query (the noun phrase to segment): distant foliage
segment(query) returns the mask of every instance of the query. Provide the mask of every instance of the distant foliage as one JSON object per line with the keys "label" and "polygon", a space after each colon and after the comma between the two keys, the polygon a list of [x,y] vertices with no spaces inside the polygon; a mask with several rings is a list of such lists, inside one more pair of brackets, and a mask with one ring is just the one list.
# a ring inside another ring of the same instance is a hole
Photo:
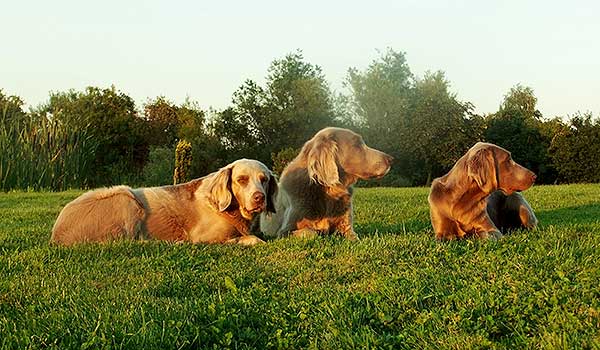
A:
{"label": "distant foliage", "polygon": [[[306,141],[322,128],[329,126],[347,127],[361,134],[368,145],[394,156],[391,171],[384,178],[374,181],[360,181],[358,186],[404,186],[427,185],[436,177],[444,175],[472,145],[479,141],[492,142],[510,151],[514,159],[536,173],[538,183],[600,182],[599,122],[590,113],[577,114],[567,121],[560,117],[546,118],[537,108],[537,98],[530,87],[517,84],[506,93],[497,111],[487,115],[477,115],[473,104],[459,97],[443,71],[428,71],[420,77],[412,73],[404,52],[389,49],[381,52],[366,68],[349,68],[342,91],[333,92],[320,66],[307,61],[300,49],[271,62],[262,85],[248,78],[233,92],[231,104],[222,109],[203,110],[197,102],[187,99],[179,105],[160,95],[137,107],[131,97],[112,86],[108,88],[90,87],[80,91],[51,92],[47,102],[28,111],[23,110],[24,103],[19,97],[6,95],[0,89],[0,185],[3,190],[18,188],[36,188],[61,189],[73,187],[95,187],[114,184],[159,185],[204,176],[237,159],[250,158],[260,160],[279,175]],[[187,140],[190,150],[182,159],[186,164],[173,178],[175,166],[174,150],[180,140]]]}
{"label": "distant foliage", "polygon": [[253,157],[271,166],[271,155],[289,147],[298,148],[318,131],[324,127],[336,124],[334,113],[334,103],[331,92],[320,67],[305,61],[302,52],[298,51],[287,55],[281,59],[274,60],[269,68],[265,86],[261,86],[249,79],[233,93],[233,105],[219,113],[214,123],[216,134],[221,136],[225,147],[234,157]]}
{"label": "distant foliage", "polygon": [[177,141],[178,125],[178,107],[167,100],[163,97],[158,97],[157,99],[148,103],[144,107],[144,118],[148,124],[145,132],[145,136],[149,145],[156,146],[161,146],[172,145]]}
{"label": "distant foliage", "polygon": [[572,183],[579,182],[600,182],[600,120],[593,120],[591,114],[588,113],[583,115],[579,114],[575,116],[557,132],[552,141],[550,148],[550,152],[553,164],[557,169],[560,182],[568,182]]}
{"label": "distant foliage", "polygon": [[123,182],[130,179],[140,171],[147,159],[148,144],[144,136],[146,125],[138,116],[133,99],[113,87],[106,89],[89,87],[82,92],[72,90],[65,92],[51,93],[49,102],[39,107],[34,113],[40,115],[49,117],[67,128],[80,129],[86,129],[97,145],[97,150],[92,167],[93,173],[88,180],[91,186],[110,185]]}
{"label": "distant foliage", "polygon": [[498,112],[487,117],[486,122],[485,140],[496,144],[509,150],[512,154],[514,160],[535,172],[538,177],[538,183],[553,183],[556,179],[556,172],[550,161],[548,150],[551,141],[552,135],[544,132],[544,122],[540,113],[537,109],[537,100],[531,88],[516,85],[507,94]]}
{"label": "distant foliage", "polygon": [[3,108],[0,114],[0,188],[4,191],[16,189],[35,189],[64,190],[70,188],[86,188],[89,184],[89,180],[93,175],[93,164],[98,144],[87,128],[73,128],[57,120],[43,116],[25,115],[17,109]]}
{"label": "distant foliage", "polygon": [[473,107],[470,103],[460,101],[455,94],[450,92],[450,84],[441,71],[433,73],[428,72],[423,78],[415,77],[411,72],[404,53],[388,49],[364,71],[353,68],[349,70],[347,79],[350,95],[345,98],[346,104],[351,106],[349,113],[354,117],[345,117],[344,120],[355,120],[358,131],[363,134],[368,144],[392,155],[395,159],[390,175],[398,183],[407,183],[411,185],[429,184],[433,177],[441,175],[473,144],[482,138],[483,124],[481,118],[472,114]]}
{"label": "distant foliage", "polygon": [[174,149],[170,147],[152,147],[150,150],[148,160],[143,169],[143,182],[145,186],[161,186],[171,184],[173,180],[173,175],[175,164]]}
{"label": "distant foliage", "polygon": [[275,154],[272,154],[272,158],[273,164],[272,169],[277,175],[281,175],[286,166],[299,154],[300,149],[290,147],[286,148]]}

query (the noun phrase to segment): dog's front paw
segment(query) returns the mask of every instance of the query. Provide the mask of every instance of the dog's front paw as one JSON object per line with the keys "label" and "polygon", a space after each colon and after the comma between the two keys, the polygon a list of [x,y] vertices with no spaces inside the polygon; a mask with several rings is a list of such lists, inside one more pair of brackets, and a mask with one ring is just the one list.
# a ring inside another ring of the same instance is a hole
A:
{"label": "dog's front paw", "polygon": [[521,222],[524,227],[528,229],[532,229],[536,227],[538,223],[538,221],[534,214],[527,207],[523,206],[522,205],[519,209],[519,215]]}
{"label": "dog's front paw", "polygon": [[486,239],[495,240],[499,239],[503,237],[503,234],[498,230],[490,230],[492,231],[483,232],[478,235],[480,239]]}
{"label": "dog's front paw", "polygon": [[351,241],[358,241],[359,239],[358,235],[353,231],[348,231],[350,232],[343,233],[343,236],[347,239]]}
{"label": "dog's front paw", "polygon": [[266,243],[266,242],[256,236],[252,235],[247,235],[249,236],[243,236],[236,238],[228,240],[226,243],[240,244],[240,245],[249,246],[253,246],[257,244]]}

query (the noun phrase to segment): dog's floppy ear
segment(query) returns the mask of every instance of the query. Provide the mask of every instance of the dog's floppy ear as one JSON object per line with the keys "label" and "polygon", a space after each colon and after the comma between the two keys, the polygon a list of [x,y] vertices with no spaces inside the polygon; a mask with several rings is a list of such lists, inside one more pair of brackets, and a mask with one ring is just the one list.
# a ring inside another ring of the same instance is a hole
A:
{"label": "dog's floppy ear", "polygon": [[275,213],[276,211],[275,206],[275,202],[278,191],[278,185],[277,180],[274,174],[272,172],[270,175],[267,192],[266,201],[267,199],[266,207],[266,211],[271,213]]}
{"label": "dog's floppy ear", "polygon": [[496,169],[495,158],[492,154],[493,150],[486,148],[482,148],[472,155],[467,160],[467,168],[468,176],[472,178],[483,192],[490,193],[498,187]]}
{"label": "dog's floppy ear", "polygon": [[232,171],[231,167],[225,167],[220,169],[217,173],[211,180],[209,187],[209,199],[214,208],[222,212],[226,210],[230,206],[232,199],[232,194],[230,188],[231,175]]}
{"label": "dog's floppy ear", "polygon": [[308,142],[304,147],[305,154],[307,158],[307,164],[308,174],[312,181],[314,181],[328,187],[333,187],[340,184],[338,168],[336,161],[336,153],[338,149],[336,142],[332,139],[321,136]]}

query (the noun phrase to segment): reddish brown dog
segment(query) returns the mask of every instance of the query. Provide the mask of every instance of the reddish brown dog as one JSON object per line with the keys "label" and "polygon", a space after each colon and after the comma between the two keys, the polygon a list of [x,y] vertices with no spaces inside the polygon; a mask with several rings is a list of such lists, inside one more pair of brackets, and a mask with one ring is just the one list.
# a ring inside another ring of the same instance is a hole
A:
{"label": "reddish brown dog", "polygon": [[493,144],[478,142],[464,156],[459,159],[451,170],[445,176],[435,179],[432,183],[429,198],[431,221],[437,239],[446,240],[461,238],[471,235],[482,238],[498,238],[502,236],[499,226],[506,229],[515,228],[520,226],[530,228],[538,224],[532,209],[521,194],[515,192],[525,190],[532,186],[536,178],[534,173],[513,161],[509,152],[502,148]]}
{"label": "reddish brown dog", "polygon": [[267,167],[259,161],[244,159],[234,162],[207,176],[180,185],[135,189],[125,186],[119,186],[99,189],[85,193],[66,205],[58,217],[53,229],[51,240],[56,243],[66,245],[82,242],[101,242],[118,239],[150,239],[213,243],[236,243],[251,245],[262,242],[258,237],[251,235],[249,227],[253,218],[260,212],[271,212],[275,211],[273,201],[277,192],[277,182]]}

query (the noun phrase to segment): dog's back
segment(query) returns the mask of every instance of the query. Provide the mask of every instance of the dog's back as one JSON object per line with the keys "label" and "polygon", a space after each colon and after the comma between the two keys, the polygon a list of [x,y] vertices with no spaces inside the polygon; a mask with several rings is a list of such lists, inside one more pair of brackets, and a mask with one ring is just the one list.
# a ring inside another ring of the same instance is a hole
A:
{"label": "dog's back", "polygon": [[97,242],[123,238],[135,238],[139,235],[141,230],[140,226],[145,214],[144,206],[137,200],[130,187],[125,186],[108,187],[87,192],[66,205],[59,215],[52,231],[51,241],[63,245],[70,245],[77,242]]}

